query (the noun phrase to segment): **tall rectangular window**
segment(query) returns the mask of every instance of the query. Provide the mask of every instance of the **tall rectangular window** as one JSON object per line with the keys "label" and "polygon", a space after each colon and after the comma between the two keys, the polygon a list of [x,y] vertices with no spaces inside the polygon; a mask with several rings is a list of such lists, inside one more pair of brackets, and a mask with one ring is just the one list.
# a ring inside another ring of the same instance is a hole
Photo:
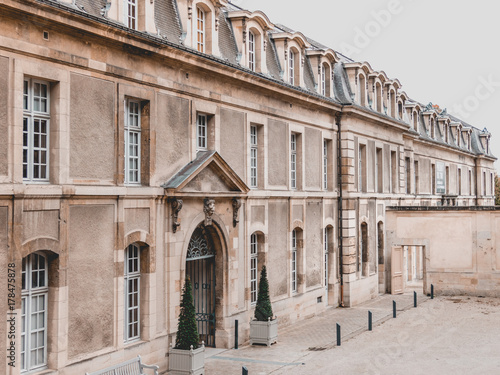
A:
{"label": "tall rectangular window", "polygon": [[251,71],[255,71],[255,35],[250,31],[248,34],[248,58],[249,68]]}
{"label": "tall rectangular window", "polygon": [[446,186],[445,188],[446,194],[450,194],[450,180],[449,167],[447,166],[445,170],[445,180]]}
{"label": "tall rectangular window", "polygon": [[130,28],[136,30],[137,28],[137,0],[125,0],[125,11],[126,25]]}
{"label": "tall rectangular window", "polygon": [[141,171],[140,169],[141,163],[141,117],[140,113],[141,109],[140,102],[132,100],[126,100],[126,106],[125,123],[124,127],[125,135],[125,183],[132,184],[140,184]]}
{"label": "tall rectangular window", "polygon": [[129,245],[125,252],[124,269],[125,313],[124,322],[124,341],[128,342],[136,340],[140,338],[140,327],[139,323],[140,315],[140,248],[134,244],[133,245]]}
{"label": "tall rectangular window", "polygon": [[48,83],[31,79],[25,79],[23,90],[23,177],[24,181],[43,182],[49,180],[48,170],[49,168],[49,146],[50,124],[50,96]]}
{"label": "tall rectangular window", "polygon": [[458,168],[457,185],[458,196],[462,195],[462,172],[460,168]]}
{"label": "tall rectangular window", "polygon": [[258,147],[257,126],[250,126],[250,147],[251,145],[250,152],[250,188],[257,188],[258,184]]}
{"label": "tall rectangular window", "polygon": [[293,230],[292,233],[292,242],[291,273],[291,280],[292,292],[297,292],[297,234],[295,230]]}
{"label": "tall rectangular window", "polygon": [[197,7],[197,26],[196,30],[197,38],[197,50],[200,52],[204,53],[205,51],[205,13],[201,8]]}
{"label": "tall rectangular window", "polygon": [[358,157],[358,191],[361,192],[366,192],[366,178],[367,174],[366,167],[366,147],[367,146],[359,144]]}
{"label": "tall rectangular window", "polygon": [[415,193],[416,195],[419,194],[419,165],[418,161],[414,161],[414,179]]}
{"label": "tall rectangular window", "polygon": [[375,175],[375,186],[376,190],[379,194],[383,192],[383,158],[382,149],[380,148],[376,148],[375,161],[376,166]]}
{"label": "tall rectangular window", "polygon": [[486,183],[487,183],[486,178],[486,172],[483,172],[483,196],[486,196],[487,192],[486,187],[487,186]]}
{"label": "tall rectangular window", "polygon": [[406,194],[410,194],[411,192],[411,161],[409,157],[406,157],[405,160],[405,176],[406,190]]}
{"label": "tall rectangular window", "polygon": [[431,166],[431,194],[434,195],[436,194],[436,166],[437,165],[433,164]]}
{"label": "tall rectangular window", "polygon": [[296,134],[292,133],[291,136],[291,164],[290,168],[291,176],[291,188],[296,190],[297,186],[297,138]]}
{"label": "tall rectangular window", "polygon": [[397,193],[399,189],[398,190],[399,173],[399,169],[396,155],[397,155],[396,151],[391,151],[391,188],[392,188],[391,192],[393,193]]}
{"label": "tall rectangular window", "polygon": [[27,256],[22,262],[22,282],[21,305],[21,351],[20,355],[21,365],[21,371],[29,371],[46,367],[47,361],[47,317],[48,295],[48,270],[46,257],[40,254],[35,253]]}
{"label": "tall rectangular window", "polygon": [[295,65],[294,67],[295,61],[295,54],[294,52],[290,50],[289,55],[289,81],[290,85],[295,85],[295,79],[294,81],[295,75]]}
{"label": "tall rectangular window", "polygon": [[197,119],[197,151],[203,150],[207,150],[207,115],[203,114],[198,114]]}
{"label": "tall rectangular window", "polygon": [[472,195],[472,172],[473,171],[469,170],[468,175],[468,183],[469,191],[469,195]]}
{"label": "tall rectangular window", "polygon": [[250,284],[251,304],[255,304],[257,300],[257,279],[258,245],[258,241],[257,234],[251,234],[250,253]]}
{"label": "tall rectangular window", "polygon": [[328,190],[328,141],[324,139],[323,146],[323,188],[324,190]]}

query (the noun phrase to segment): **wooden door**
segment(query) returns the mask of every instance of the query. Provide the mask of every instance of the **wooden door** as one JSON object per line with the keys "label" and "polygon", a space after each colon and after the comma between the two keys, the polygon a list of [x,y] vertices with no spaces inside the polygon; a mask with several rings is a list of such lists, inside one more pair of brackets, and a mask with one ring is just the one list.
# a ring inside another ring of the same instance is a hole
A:
{"label": "wooden door", "polygon": [[391,294],[404,294],[403,265],[404,255],[402,246],[392,246],[391,253]]}

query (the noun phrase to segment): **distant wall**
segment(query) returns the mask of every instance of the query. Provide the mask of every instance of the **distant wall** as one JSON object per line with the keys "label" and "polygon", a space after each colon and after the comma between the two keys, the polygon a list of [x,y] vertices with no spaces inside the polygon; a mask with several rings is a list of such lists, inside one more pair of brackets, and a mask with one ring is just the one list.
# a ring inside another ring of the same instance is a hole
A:
{"label": "distant wall", "polygon": [[[435,289],[438,294],[459,294],[493,296],[500,297],[500,210],[491,210],[487,211],[471,209],[453,210],[436,209],[428,211],[396,211],[388,210],[386,215],[387,251],[390,258],[391,245],[423,245],[425,249],[424,286],[426,294],[430,292],[430,284],[434,284]],[[390,270],[390,260],[387,265]]]}

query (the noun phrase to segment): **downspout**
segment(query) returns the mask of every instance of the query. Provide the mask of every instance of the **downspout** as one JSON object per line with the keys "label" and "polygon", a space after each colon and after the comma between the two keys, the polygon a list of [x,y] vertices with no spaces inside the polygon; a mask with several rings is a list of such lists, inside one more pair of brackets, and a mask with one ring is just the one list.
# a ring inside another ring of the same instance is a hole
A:
{"label": "downspout", "polygon": [[342,197],[342,170],[341,147],[341,116],[343,108],[342,105],[340,112],[335,113],[335,119],[337,127],[337,174],[338,196],[338,240],[339,262],[340,290],[340,307],[344,307],[344,297],[343,262],[343,210],[342,206],[343,202]]}
{"label": "downspout", "polygon": [[474,158],[475,168],[475,172],[474,170],[475,178],[475,205],[478,206],[479,204],[479,180],[481,178],[481,174],[479,172],[479,179],[478,177],[478,161],[477,157]]}

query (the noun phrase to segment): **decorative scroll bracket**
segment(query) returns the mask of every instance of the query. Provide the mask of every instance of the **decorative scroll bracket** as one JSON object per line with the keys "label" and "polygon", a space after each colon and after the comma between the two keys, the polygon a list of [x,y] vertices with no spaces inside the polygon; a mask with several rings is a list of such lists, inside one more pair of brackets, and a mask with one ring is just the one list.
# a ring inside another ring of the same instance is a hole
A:
{"label": "decorative scroll bracket", "polygon": [[233,215],[233,227],[237,227],[236,226],[239,222],[238,217],[238,213],[241,206],[241,199],[235,198],[232,199]]}
{"label": "decorative scroll bracket", "polygon": [[212,217],[215,211],[215,199],[205,198],[204,201],[204,210],[203,208],[205,215],[205,226],[209,226],[212,225]]}
{"label": "decorative scroll bracket", "polygon": [[183,201],[180,199],[174,198],[171,200],[172,216],[172,227],[173,233],[176,233],[177,228],[181,225],[178,221],[178,215],[181,210],[183,206]]}

